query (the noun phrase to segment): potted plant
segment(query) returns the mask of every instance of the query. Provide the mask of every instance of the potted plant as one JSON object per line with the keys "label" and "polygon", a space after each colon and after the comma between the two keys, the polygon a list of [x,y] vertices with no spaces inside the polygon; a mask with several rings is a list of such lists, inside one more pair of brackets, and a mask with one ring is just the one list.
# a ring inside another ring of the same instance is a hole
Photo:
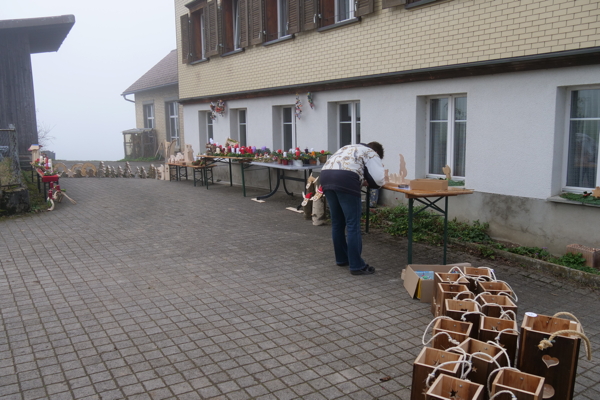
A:
{"label": "potted plant", "polygon": [[319,161],[322,165],[323,164],[327,161],[328,156],[332,154],[330,152],[325,150],[321,150],[318,156]]}

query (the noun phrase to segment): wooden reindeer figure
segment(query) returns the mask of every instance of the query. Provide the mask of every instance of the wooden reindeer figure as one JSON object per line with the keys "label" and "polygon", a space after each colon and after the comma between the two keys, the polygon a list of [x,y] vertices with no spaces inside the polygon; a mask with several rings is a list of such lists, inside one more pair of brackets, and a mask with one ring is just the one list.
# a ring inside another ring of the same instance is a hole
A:
{"label": "wooden reindeer figure", "polygon": [[322,186],[318,185],[315,195],[311,199],[313,206],[312,220],[314,226],[319,226],[324,224],[326,220],[325,214],[326,204],[325,198],[323,192]]}
{"label": "wooden reindeer figure", "polygon": [[312,217],[313,205],[311,199],[315,192],[315,185],[318,179],[311,174],[307,180],[305,191],[302,192],[303,196],[303,200],[302,205],[304,208],[304,218],[309,221]]}

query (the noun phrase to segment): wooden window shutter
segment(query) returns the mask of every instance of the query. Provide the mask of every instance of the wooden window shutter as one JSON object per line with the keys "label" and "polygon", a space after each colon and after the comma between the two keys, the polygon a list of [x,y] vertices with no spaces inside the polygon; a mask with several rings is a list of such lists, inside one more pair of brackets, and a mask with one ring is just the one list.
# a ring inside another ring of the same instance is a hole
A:
{"label": "wooden window shutter", "polygon": [[205,19],[206,25],[206,57],[209,57],[220,54],[219,39],[219,33],[218,12],[217,0],[212,0],[207,3],[207,18]]}
{"label": "wooden window shutter", "polygon": [[373,13],[374,9],[374,0],[355,0],[356,8],[355,16],[358,17]]}
{"label": "wooden window shutter", "polygon": [[384,9],[393,7],[406,4],[406,0],[382,0],[382,8]]}
{"label": "wooden window shutter", "polygon": [[181,45],[182,63],[186,64],[190,62],[190,51],[189,28],[189,16],[186,14],[180,17],[181,33]]}
{"label": "wooden window shutter", "polygon": [[239,0],[238,6],[239,4],[240,36],[240,47],[244,48],[248,47],[249,43],[248,8],[248,4],[249,0]]}
{"label": "wooden window shutter", "polygon": [[288,24],[287,34],[294,34],[300,32],[300,0],[286,0],[288,4]]}
{"label": "wooden window shutter", "polygon": [[301,3],[301,8],[302,22],[301,20],[302,31],[306,31],[316,29],[318,25],[317,6],[317,0],[299,0]]}
{"label": "wooden window shutter", "polygon": [[263,9],[263,4],[262,0],[248,0],[249,4],[249,11],[250,21],[249,40],[251,45],[261,44],[264,40],[264,36]]}

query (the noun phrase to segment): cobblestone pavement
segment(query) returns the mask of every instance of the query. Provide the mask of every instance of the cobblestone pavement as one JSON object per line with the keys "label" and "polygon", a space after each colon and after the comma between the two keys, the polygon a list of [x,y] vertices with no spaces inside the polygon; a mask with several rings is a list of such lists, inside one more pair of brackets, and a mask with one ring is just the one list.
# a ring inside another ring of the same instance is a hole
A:
{"label": "cobblestone pavement", "polygon": [[[420,338],[432,317],[428,305],[409,298],[399,277],[406,259],[406,240],[373,232],[364,236],[364,257],[378,272],[371,276],[354,276],[334,264],[329,226],[316,227],[285,207],[297,204],[298,199],[279,194],[261,204],[249,199],[265,191],[249,190],[249,197],[243,198],[240,187],[219,184],[206,188],[193,186],[191,182],[168,182],[155,180],[82,178],[60,180],[77,205],[64,201],[51,212],[0,220],[0,399],[409,399],[413,361],[422,347]],[[464,262],[495,267],[499,279],[509,281],[519,296],[520,316],[526,310],[548,315],[567,310],[579,317],[596,350],[600,343],[600,294],[535,272],[478,259],[458,252],[450,252],[448,262]],[[575,398],[600,400],[600,368],[596,361],[587,362],[581,350]],[[437,263],[442,259],[440,249],[417,245],[414,260],[419,263]]]}

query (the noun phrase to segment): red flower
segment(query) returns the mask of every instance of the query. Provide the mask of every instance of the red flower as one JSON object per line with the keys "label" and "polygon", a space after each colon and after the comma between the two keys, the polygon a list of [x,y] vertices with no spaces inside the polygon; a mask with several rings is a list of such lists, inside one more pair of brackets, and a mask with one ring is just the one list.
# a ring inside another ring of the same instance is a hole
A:
{"label": "red flower", "polygon": [[280,154],[282,154],[282,150],[280,149],[276,151]]}
{"label": "red flower", "polygon": [[323,150],[321,150],[320,153],[323,154],[326,152]]}

